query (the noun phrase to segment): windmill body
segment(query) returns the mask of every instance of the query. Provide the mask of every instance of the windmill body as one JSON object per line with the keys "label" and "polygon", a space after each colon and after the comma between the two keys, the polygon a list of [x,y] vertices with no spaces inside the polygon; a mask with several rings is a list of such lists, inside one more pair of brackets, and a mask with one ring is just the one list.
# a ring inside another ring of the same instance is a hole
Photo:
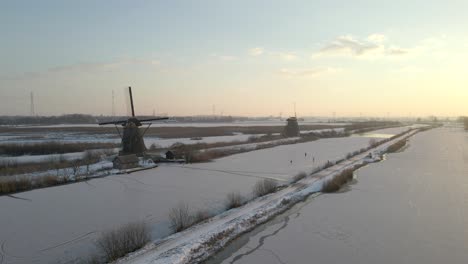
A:
{"label": "windmill body", "polygon": [[125,125],[123,129],[122,142],[122,148],[121,155],[135,154],[139,156],[143,154],[146,150],[146,147],[144,143],[143,134],[137,124],[134,120],[129,120]]}

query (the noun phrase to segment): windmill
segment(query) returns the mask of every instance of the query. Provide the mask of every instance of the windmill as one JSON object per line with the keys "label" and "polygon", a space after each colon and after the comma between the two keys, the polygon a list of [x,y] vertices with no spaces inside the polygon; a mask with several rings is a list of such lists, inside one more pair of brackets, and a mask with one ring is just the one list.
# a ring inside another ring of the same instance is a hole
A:
{"label": "windmill", "polygon": [[[118,155],[126,155],[135,154],[140,156],[146,151],[146,147],[144,143],[143,137],[146,132],[151,125],[151,121],[165,120],[169,119],[166,117],[162,117],[147,119],[138,119],[135,115],[132,91],[131,87],[128,87],[129,96],[131,107],[131,114],[133,115],[126,120],[106,122],[99,123],[99,125],[107,125],[111,124],[115,125],[117,132],[121,138],[122,144],[122,150]],[[141,131],[140,128],[144,124],[149,124],[144,131]],[[123,133],[121,134],[118,128],[120,124],[123,128]]]}

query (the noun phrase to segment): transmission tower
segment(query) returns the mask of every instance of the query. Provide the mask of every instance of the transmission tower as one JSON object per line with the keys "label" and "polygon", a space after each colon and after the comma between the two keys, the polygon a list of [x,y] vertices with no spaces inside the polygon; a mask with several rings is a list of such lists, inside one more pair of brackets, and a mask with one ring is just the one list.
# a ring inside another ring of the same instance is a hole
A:
{"label": "transmission tower", "polygon": [[35,110],[34,99],[34,95],[32,91],[30,94],[30,114],[31,116],[35,116]]}
{"label": "transmission tower", "polygon": [[115,117],[115,99],[114,90],[112,90],[112,116]]}

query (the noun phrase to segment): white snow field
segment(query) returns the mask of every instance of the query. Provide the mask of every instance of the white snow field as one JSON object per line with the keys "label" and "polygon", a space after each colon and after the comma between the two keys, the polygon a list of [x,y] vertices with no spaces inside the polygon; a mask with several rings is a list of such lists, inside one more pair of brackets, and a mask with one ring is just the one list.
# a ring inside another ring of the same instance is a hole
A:
{"label": "white snow field", "polygon": [[[211,127],[234,126],[284,126],[286,122],[285,120],[271,120],[269,121],[246,121],[224,122],[185,122],[165,121],[152,123],[152,127]],[[99,127],[99,124],[59,124],[57,125],[28,126],[16,126],[22,128],[29,128],[27,127],[36,128],[42,128],[65,127]],[[334,123],[311,121],[300,121],[300,125],[330,125],[343,126],[351,123],[341,122]]]}
{"label": "white snow field", "polygon": [[[135,221],[143,220],[151,226],[153,239],[161,238],[169,234],[167,218],[169,210],[182,202],[188,202],[192,208],[211,208],[216,211],[222,208],[227,192],[238,191],[244,194],[249,194],[252,187],[259,178],[273,178],[281,180],[288,180],[298,172],[310,170],[326,161],[344,157],[347,153],[368,146],[369,137],[346,137],[325,139],[301,144],[287,145],[229,156],[212,162],[187,165],[164,165],[154,169],[137,172],[127,175],[114,175],[89,181],[29,191],[9,196],[0,196],[0,207],[2,211],[0,218],[0,251],[5,263],[69,263],[78,262],[82,256],[86,257],[95,247],[93,241],[102,231]],[[392,130],[392,134],[404,129]]]}
{"label": "white snow field", "polygon": [[172,264],[193,263],[197,263],[206,259],[218,250],[222,248],[225,244],[258,225],[267,221],[276,215],[288,209],[294,203],[302,200],[309,195],[319,191],[323,183],[331,178],[338,173],[345,169],[350,168],[356,165],[366,163],[367,155],[372,152],[383,152],[392,144],[402,139],[414,135],[418,131],[412,131],[391,141],[381,145],[374,149],[365,152],[350,159],[307,177],[297,183],[270,195],[258,198],[239,208],[228,211],[205,222],[162,240],[151,243],[141,250],[131,254],[117,262],[120,263],[143,264],[174,263]]}

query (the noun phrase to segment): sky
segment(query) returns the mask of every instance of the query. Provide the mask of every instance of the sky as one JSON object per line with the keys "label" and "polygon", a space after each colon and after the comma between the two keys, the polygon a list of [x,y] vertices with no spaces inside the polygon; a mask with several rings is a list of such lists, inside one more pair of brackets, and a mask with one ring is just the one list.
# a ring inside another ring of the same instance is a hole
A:
{"label": "sky", "polygon": [[30,93],[34,93],[35,113],[41,115],[76,113],[111,115],[113,90],[116,114],[127,114],[124,92],[125,87],[133,86],[136,114],[166,113],[170,116],[214,114],[250,116],[292,115],[294,102],[299,116],[373,116],[449,116],[468,115],[468,66],[468,30],[468,1],[395,0],[391,1],[364,0],[344,1],[333,0],[247,1],[200,0],[196,1],[100,1],[0,0],[0,115],[30,115]]}

